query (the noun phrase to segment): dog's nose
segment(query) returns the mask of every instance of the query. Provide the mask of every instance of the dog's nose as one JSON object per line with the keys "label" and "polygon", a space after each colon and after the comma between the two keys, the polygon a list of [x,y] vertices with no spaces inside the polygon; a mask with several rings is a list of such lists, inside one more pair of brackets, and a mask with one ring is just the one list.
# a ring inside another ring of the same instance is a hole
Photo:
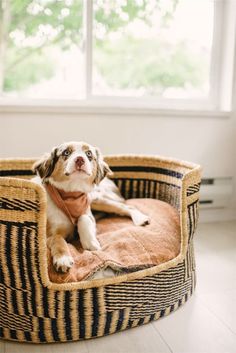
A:
{"label": "dog's nose", "polygon": [[80,156],[76,158],[75,163],[79,168],[83,166],[81,165],[84,165],[85,161],[83,157],[81,156]]}

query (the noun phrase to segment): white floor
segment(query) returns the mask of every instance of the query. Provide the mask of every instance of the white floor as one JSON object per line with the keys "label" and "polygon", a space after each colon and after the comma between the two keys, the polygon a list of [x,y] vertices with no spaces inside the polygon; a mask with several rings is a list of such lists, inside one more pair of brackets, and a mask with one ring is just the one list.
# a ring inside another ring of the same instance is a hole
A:
{"label": "white floor", "polygon": [[37,345],[16,343],[0,341],[0,353],[101,353],[167,353],[171,352],[178,353],[236,353],[236,222],[226,222],[228,223],[201,224],[198,228],[195,240],[197,268],[197,289],[192,298],[181,308],[167,317],[152,323],[109,336],[81,342],[57,344]]}

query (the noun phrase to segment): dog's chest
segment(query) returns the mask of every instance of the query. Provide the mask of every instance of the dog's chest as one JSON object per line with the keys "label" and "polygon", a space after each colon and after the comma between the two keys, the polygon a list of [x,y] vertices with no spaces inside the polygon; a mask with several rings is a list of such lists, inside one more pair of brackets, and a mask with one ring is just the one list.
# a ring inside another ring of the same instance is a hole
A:
{"label": "dog's chest", "polygon": [[57,207],[48,195],[47,196],[47,215],[48,223],[49,221],[51,227],[55,229],[60,228],[66,228],[68,231],[68,233],[73,233],[74,227],[70,220],[68,218],[64,213],[64,212]]}

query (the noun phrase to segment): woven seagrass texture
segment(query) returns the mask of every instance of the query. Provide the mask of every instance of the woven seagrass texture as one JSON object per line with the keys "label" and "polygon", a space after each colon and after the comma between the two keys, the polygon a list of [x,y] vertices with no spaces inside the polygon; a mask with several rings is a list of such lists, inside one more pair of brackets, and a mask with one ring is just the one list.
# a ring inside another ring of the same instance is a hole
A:
{"label": "woven seagrass texture", "polygon": [[106,158],[114,173],[113,178],[125,198],[155,198],[168,202],[179,211],[181,224],[181,253],[174,259],[166,263],[140,271],[106,279],[75,283],[56,284],[49,281],[47,270],[46,251],[46,195],[42,188],[28,180],[32,176],[31,167],[34,160],[0,160],[0,329],[0,338],[38,343],[45,342],[70,341],[106,335],[155,320],[175,310],[186,302],[195,288],[195,265],[193,243],[193,236],[197,225],[200,178],[200,169],[198,165],[159,157],[132,156],[110,156]]}

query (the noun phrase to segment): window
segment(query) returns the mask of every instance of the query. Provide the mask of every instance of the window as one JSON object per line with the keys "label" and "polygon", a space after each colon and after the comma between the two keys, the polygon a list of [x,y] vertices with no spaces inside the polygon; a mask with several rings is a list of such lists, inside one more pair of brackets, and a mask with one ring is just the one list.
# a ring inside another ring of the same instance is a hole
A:
{"label": "window", "polygon": [[150,96],[168,98],[205,98],[209,92],[210,64],[213,28],[214,6],[213,1],[174,0],[150,1],[106,1],[94,0],[94,31],[93,90],[94,94],[125,96]]}
{"label": "window", "polygon": [[131,99],[133,103],[143,101],[159,104],[174,102],[185,104],[215,104],[219,97],[218,82],[222,73],[221,60],[219,56],[220,42],[217,37],[223,27],[223,9],[224,0],[75,0],[2,0],[0,10],[0,100],[9,99],[35,99],[89,101],[93,99],[104,102]]}
{"label": "window", "polygon": [[0,75],[1,79],[0,84],[1,96],[16,97],[39,98],[82,98],[84,94],[83,82],[84,78],[83,24],[83,2],[80,0],[65,0],[61,1],[49,0],[3,0],[2,5],[2,17],[0,23],[0,34],[0,60],[1,64]]}

